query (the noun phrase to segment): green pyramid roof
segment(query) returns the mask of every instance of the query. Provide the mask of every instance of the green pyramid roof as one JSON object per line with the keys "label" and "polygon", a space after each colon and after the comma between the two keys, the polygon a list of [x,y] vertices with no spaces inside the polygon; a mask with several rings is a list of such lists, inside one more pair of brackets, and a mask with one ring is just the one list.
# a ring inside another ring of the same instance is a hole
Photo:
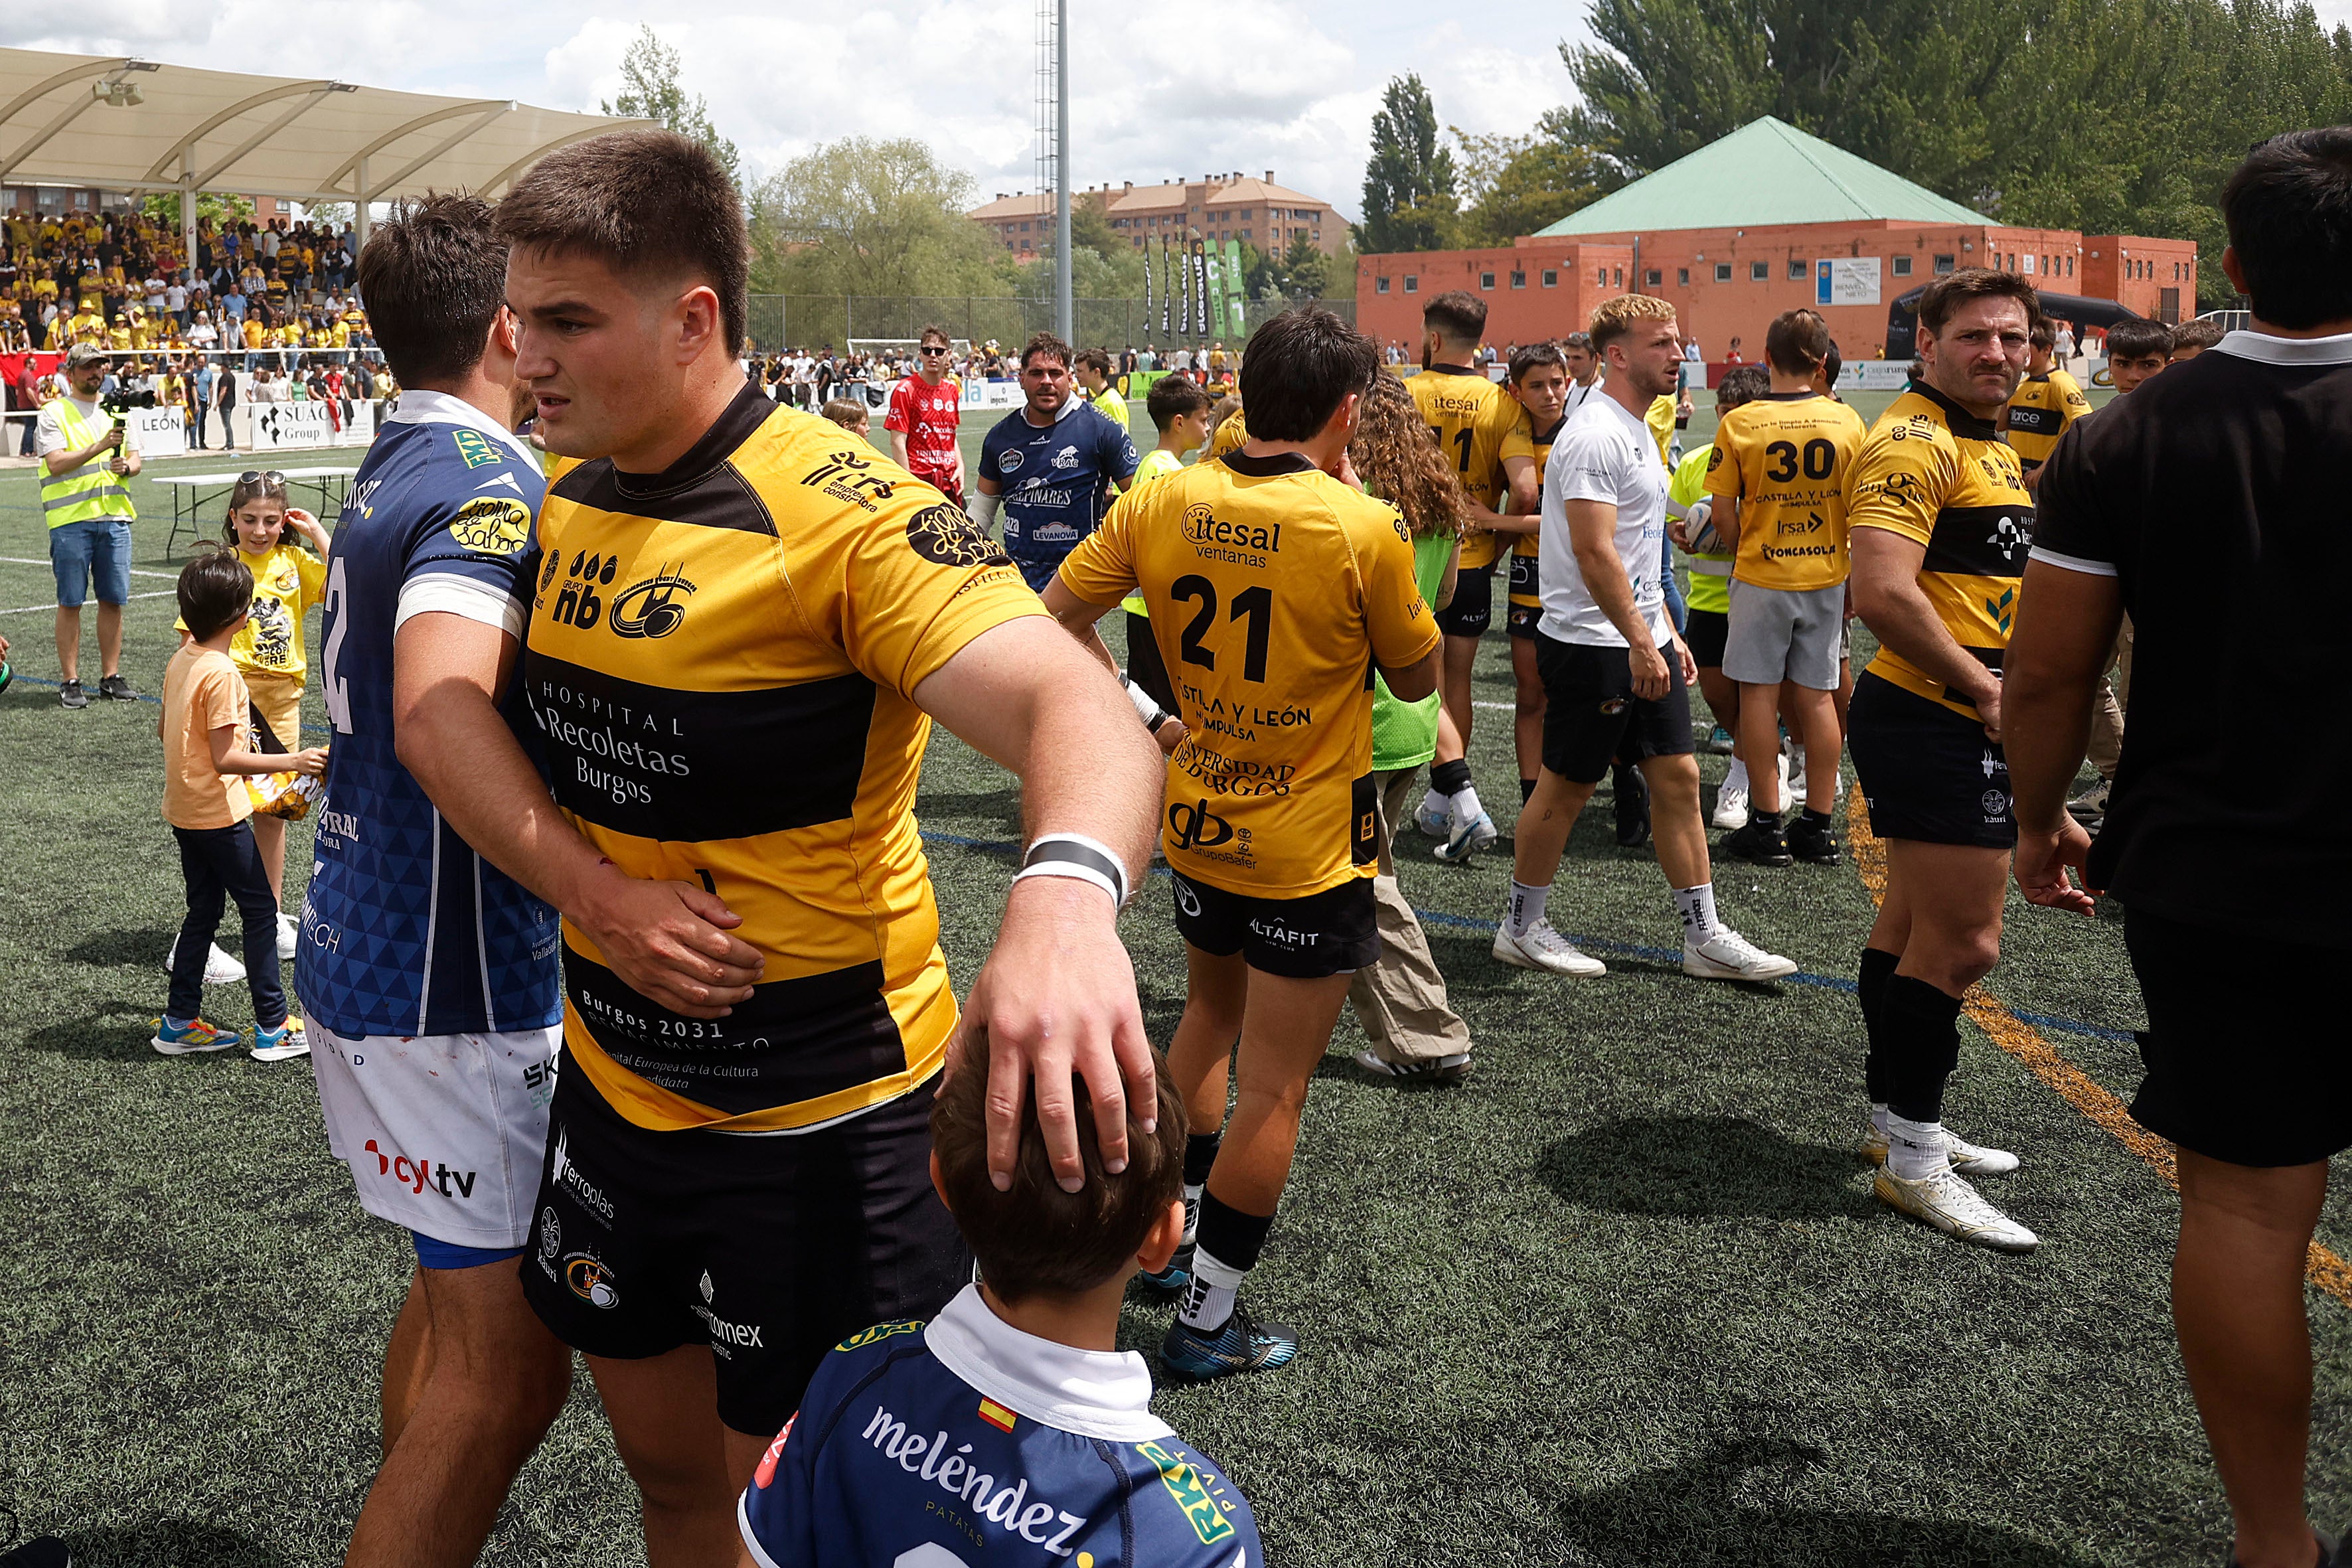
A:
{"label": "green pyramid roof", "polygon": [[1767,115],[1538,231],[1546,237],[1825,222],[1880,220],[1975,224],[1988,221],[1982,215],[1772,117]]}

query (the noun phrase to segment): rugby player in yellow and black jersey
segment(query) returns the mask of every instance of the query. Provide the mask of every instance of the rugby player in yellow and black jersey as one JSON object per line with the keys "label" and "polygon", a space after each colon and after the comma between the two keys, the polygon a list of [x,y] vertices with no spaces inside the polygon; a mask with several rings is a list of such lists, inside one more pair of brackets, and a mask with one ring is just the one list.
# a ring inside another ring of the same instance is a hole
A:
{"label": "rugby player in yellow and black jersey", "polygon": [[2046,320],[2032,329],[2028,373],[2003,410],[1999,422],[2010,446],[2018,453],[2028,491],[2037,489],[2040,470],[2067,428],[2092,411],[2086,396],[2069,373],[2054,362],[2054,327]]}
{"label": "rugby player in yellow and black jersey", "polygon": [[[1171,1369],[1198,1379],[1287,1363],[1298,1348],[1291,1330],[1254,1321],[1236,1302],[1240,1284],[1258,1259],[1286,1179],[1307,1091],[1354,973],[1380,956],[1372,880],[1378,867],[1378,812],[1371,765],[1372,671],[1377,668],[1399,700],[1415,701],[1435,690],[1441,636],[1416,584],[1412,539],[1395,509],[1356,489],[1344,457],[1362,395],[1378,372],[1377,346],[1327,311],[1305,307],[1280,314],[1254,333],[1242,361],[1251,439],[1221,461],[1198,465],[1123,498],[1046,587],[1046,606],[1109,664],[1093,625],[1130,589],[1139,589],[1178,695],[1188,736],[1169,759],[1162,837],[1190,970],[1187,1005],[1167,1058],[1192,1119],[1185,1184],[1202,1192],[1184,1305],[1161,1350]],[[1239,1094],[1229,1137],[1219,1144],[1237,1034]]]}
{"label": "rugby player in yellow and black jersey", "polygon": [[1538,567],[1541,481],[1553,443],[1570,412],[1589,390],[1573,381],[1568,357],[1559,345],[1548,342],[1517,348],[1508,363],[1507,384],[1521,413],[1499,448],[1507,488],[1506,515],[1493,525],[1496,534],[1510,542],[1506,626],[1510,638],[1515,689],[1515,745],[1522,805],[1531,795],[1539,773],[1545,695],[1535,657],[1535,636],[1542,607]]}
{"label": "rugby player in yellow and black jersey", "polygon": [[[1787,866],[1794,858],[1834,866],[1842,856],[1832,825],[1842,736],[1834,698],[1841,686],[1849,560],[1848,484],[1865,430],[1854,411],[1827,395],[1831,340],[1823,317],[1802,308],[1780,313],[1768,327],[1764,351],[1772,391],[1737,408],[1719,421],[1706,470],[1712,522],[1735,551],[1721,668],[1739,687],[1737,742],[1752,789],[1748,817],[1721,843],[1727,852],[1764,865]],[[1783,828],[1779,759],[1782,721],[1806,749],[1805,810]]]}
{"label": "rugby player in yellow and black jersey", "polygon": [[1857,986],[1870,1047],[1864,1073],[1873,1113],[1864,1149],[1885,1164],[1874,1184],[1880,1199],[1969,1243],[2012,1252],[2033,1249],[2037,1237],[1997,1210],[1965,1178],[2015,1170],[2015,1155],[1967,1143],[1941,1125],[1945,1085],[1958,1060],[1957,1020],[1964,993],[1996,963],[2014,827],[2001,736],[2000,671],[2030,546],[2034,511],[2016,457],[1993,423],[2022,376],[2040,306],[2032,284],[2015,274],[1972,268],[1935,280],[1918,303],[1918,375],[1868,433],[1848,487],[1854,607],[1880,641],[1880,653],[1857,680],[1850,710],[1850,743],[1873,830],[1885,842],[1886,886],[1879,914],[1862,955]]}
{"label": "rugby player in yellow and black jersey", "polygon": [[1501,446],[1522,415],[1518,404],[1475,364],[1488,313],[1484,301],[1465,290],[1450,290],[1434,297],[1423,309],[1423,370],[1404,382],[1467,494],[1456,593],[1438,619],[1445,642],[1441,721],[1429,792],[1414,815],[1423,832],[1444,840],[1437,858],[1455,862],[1495,839],[1497,831],[1478,798],[1465,756],[1473,725],[1471,678],[1478,642],[1491,624],[1494,564],[1504,545],[1492,530],[1502,519],[1506,485]]}
{"label": "rugby player in yellow and black jersey", "polygon": [[[1114,920],[1129,879],[1148,864],[1160,761],[1120,689],[1047,620],[999,550],[942,495],[822,420],[768,403],[739,370],[748,261],[740,199],[709,151],[665,132],[620,132],[546,157],[499,205],[518,358],[557,471],[541,521],[543,551],[520,676],[550,778],[484,768],[466,809],[467,837],[563,912],[567,1044],[523,1276],[525,1295],[557,1337],[584,1352],[640,1490],[654,1563],[732,1560],[732,1503],[828,1346],[879,1321],[929,1316],[970,1279],[970,1262],[928,1178],[928,1111],[943,1061],[989,1075],[1013,1121],[991,1126],[991,1162],[1009,1161],[1031,1072],[1064,1184],[1082,1182],[1068,1074],[1084,1075],[1108,1166],[1124,1166],[1125,1093],[1151,1093],[1151,1060]],[[931,718],[1018,773],[1034,841],[960,1035],[912,803]]]}

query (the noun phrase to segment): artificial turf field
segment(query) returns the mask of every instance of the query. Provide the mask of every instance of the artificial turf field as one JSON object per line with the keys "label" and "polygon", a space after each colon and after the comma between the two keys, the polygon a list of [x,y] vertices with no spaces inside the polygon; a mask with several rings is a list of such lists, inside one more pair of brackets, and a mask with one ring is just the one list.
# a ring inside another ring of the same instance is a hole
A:
{"label": "artificial turf field", "polygon": [[[1303,1327],[1304,1353],[1283,1373],[1162,1392],[1160,1410],[1245,1491],[1276,1564],[2141,1564],[2219,1561],[2228,1523],[2171,1340],[2166,1276],[2176,1204],[2157,1169],[2078,1107],[2136,1087],[2138,1004],[2112,909],[2095,923],[2013,905],[2002,961],[1985,989],[2010,1051],[1969,1023],[1948,1115],[1969,1136],[2021,1151],[2025,1169],[1986,1187],[2045,1243],[2023,1259],[1958,1247],[1876,1205],[1861,1157],[1860,1024],[1847,983],[1872,908],[1859,867],[1717,868],[1722,910],[1748,937],[1799,960],[1801,983],[1745,988],[1685,980],[1670,957],[1678,926],[1650,853],[1614,847],[1605,787],[1572,844],[1551,904],[1554,921],[1612,963],[1607,978],[1569,983],[1496,964],[1486,950],[1507,887],[1514,796],[1507,710],[1481,710],[1471,758],[1505,838],[1465,868],[1440,867],[1409,831],[1402,873],[1477,1044],[1476,1073],[1458,1089],[1399,1090],[1351,1065],[1361,1034],[1343,1016],[1314,1091],[1288,1197],[1250,1297],[1260,1312]],[[326,1146],[307,1066],[156,1055],[146,1043],[166,989],[160,962],[184,910],[148,704],[59,710],[35,476],[9,468],[1,479],[0,623],[20,676],[0,702],[0,1504],[89,1564],[299,1564],[336,1562],[376,1461],[376,1365],[412,1262],[404,1237],[362,1214]],[[633,1498],[583,1374],[562,1420],[521,1478],[484,1561],[502,1564],[642,1563]],[[1019,819],[1013,781],[941,732],[920,794],[951,969],[967,985],[995,931]],[[2352,1307],[2315,1287],[2315,1517],[2330,1529],[2352,1517]],[[1153,1038],[1164,1045],[1182,1005],[1182,960],[1160,878],[1122,921]],[[124,671],[152,693],[174,641],[168,597],[131,603]],[[1499,633],[1485,645],[1478,700],[1508,706],[1508,652]],[[138,569],[168,574],[163,521],[139,524]],[[2338,1183],[2321,1240],[2352,1251],[2352,1204]],[[1135,1304],[1123,1340],[1150,1351],[1168,1311]],[[212,989],[208,1016],[250,1026],[242,986]],[[289,901],[307,871],[309,828],[294,830]]]}

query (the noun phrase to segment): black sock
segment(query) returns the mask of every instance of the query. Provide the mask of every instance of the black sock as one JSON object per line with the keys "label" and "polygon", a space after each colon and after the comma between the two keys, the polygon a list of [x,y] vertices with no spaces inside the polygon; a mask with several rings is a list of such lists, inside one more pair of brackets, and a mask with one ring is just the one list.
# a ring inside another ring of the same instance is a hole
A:
{"label": "black sock", "polygon": [[1198,1186],[1205,1184],[1209,1177],[1222,1140],[1222,1132],[1204,1135],[1195,1134],[1187,1136],[1183,1159],[1182,1184],[1190,1186]]}
{"label": "black sock", "polygon": [[1881,1005],[1882,1032],[1885,1041],[1884,1083],[1891,1113],[1906,1121],[1923,1123],[1939,1122],[1945,1085],[1957,1065],[1958,1044],[1957,1023],[1962,1002],[1921,980],[1897,973],[1887,977]]}
{"label": "black sock", "polygon": [[1473,781],[1470,768],[1465,758],[1433,763],[1430,770],[1431,787],[1441,795],[1450,797],[1471,786]]}
{"label": "black sock", "polygon": [[1257,1216],[1243,1213],[1220,1201],[1213,1194],[1203,1194],[1198,1237],[1200,1249],[1231,1268],[1246,1272],[1256,1265],[1274,1220],[1274,1215]]}
{"label": "black sock", "polygon": [[1780,811],[1767,811],[1750,805],[1750,825],[1760,828],[1767,833],[1777,835],[1783,829]]}
{"label": "black sock", "polygon": [[1538,780],[1531,778],[1522,778],[1518,781],[1521,800],[1523,806],[1530,798]]}
{"label": "black sock", "polygon": [[1899,956],[1866,946],[1862,952],[1857,975],[1857,992],[1868,1045],[1864,1067],[1867,1100],[1874,1105],[1886,1104],[1882,1041],[1883,996],[1887,981],[1894,974]]}
{"label": "black sock", "polygon": [[1802,809],[1802,820],[1810,827],[1819,831],[1828,832],[1832,826],[1832,817],[1829,813],[1817,811],[1808,806]]}

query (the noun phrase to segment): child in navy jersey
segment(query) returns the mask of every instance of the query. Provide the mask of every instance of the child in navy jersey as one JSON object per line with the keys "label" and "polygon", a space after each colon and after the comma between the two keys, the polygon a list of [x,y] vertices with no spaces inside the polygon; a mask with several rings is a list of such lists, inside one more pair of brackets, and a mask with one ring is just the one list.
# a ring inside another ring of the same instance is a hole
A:
{"label": "child in navy jersey", "polygon": [[993,1189],[985,1159],[985,1073],[968,1063],[940,1088],[932,1114],[932,1177],[979,1261],[983,1282],[965,1288],[931,1322],[884,1322],[852,1337],[824,1360],[794,1416],[771,1446],[739,1508],[748,1566],[904,1564],[908,1568],[982,1568],[1064,1561],[1078,1568],[1151,1563],[1158,1568],[1259,1568],[1263,1562],[1251,1510],[1233,1485],[1149,1410],[1151,1379],[1141,1355],[1115,1349],[1122,1294],[1134,1273],[1165,1268],[1181,1237],[1185,1110],[1160,1065],[1156,1130],[1129,1107],[1128,1169],[1115,1177],[1103,1173],[1087,1100],[1077,1107],[1086,1184],[1071,1194],[1055,1184],[1032,1102],[1024,1109],[1019,1166],[1009,1192]]}

